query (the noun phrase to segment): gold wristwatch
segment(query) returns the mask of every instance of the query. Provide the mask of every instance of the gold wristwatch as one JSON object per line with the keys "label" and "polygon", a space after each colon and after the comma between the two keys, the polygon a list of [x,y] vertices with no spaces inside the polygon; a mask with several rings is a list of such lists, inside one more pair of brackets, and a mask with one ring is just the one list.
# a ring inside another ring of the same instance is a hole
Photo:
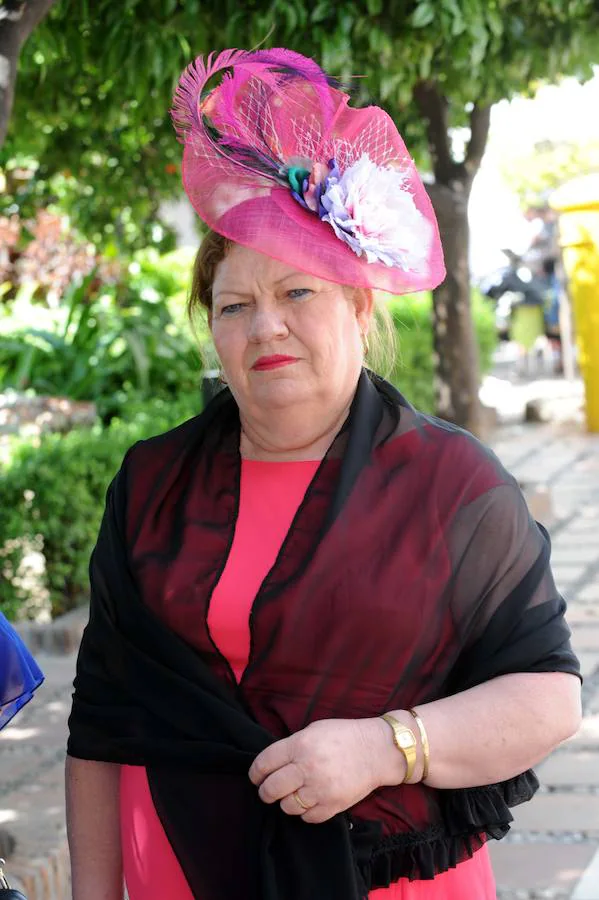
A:
{"label": "gold wristwatch", "polygon": [[406,761],[406,772],[403,784],[411,780],[414,771],[417,759],[417,742],[414,733],[406,726],[389,714],[384,714],[381,718],[390,726],[393,732],[393,736],[394,742],[397,748],[403,755]]}

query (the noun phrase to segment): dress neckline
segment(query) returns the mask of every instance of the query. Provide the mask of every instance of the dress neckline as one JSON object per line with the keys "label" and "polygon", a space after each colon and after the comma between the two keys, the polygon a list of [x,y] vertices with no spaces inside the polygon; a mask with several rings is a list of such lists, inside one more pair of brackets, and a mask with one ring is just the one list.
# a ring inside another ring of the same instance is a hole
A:
{"label": "dress neckline", "polygon": [[309,468],[316,469],[322,461],[321,459],[291,460],[259,460],[246,458],[242,458],[241,462],[243,467],[248,468],[285,467],[297,467],[302,466]]}

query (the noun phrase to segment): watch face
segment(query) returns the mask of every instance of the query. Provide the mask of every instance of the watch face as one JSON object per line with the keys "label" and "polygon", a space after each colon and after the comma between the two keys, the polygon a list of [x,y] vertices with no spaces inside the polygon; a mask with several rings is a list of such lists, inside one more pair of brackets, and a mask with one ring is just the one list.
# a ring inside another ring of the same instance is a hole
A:
{"label": "watch face", "polygon": [[409,734],[403,732],[399,737],[399,743],[402,748],[406,749],[413,746],[413,741]]}

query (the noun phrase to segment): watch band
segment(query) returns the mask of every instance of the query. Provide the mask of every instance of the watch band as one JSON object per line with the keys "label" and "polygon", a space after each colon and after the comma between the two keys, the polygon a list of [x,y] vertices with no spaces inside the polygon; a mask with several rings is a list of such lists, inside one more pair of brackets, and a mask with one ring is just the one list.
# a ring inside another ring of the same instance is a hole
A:
{"label": "watch band", "polygon": [[417,758],[417,743],[416,738],[411,729],[401,723],[387,712],[381,718],[392,728],[394,743],[397,748],[404,756],[406,763],[406,772],[403,784],[409,781],[413,775]]}

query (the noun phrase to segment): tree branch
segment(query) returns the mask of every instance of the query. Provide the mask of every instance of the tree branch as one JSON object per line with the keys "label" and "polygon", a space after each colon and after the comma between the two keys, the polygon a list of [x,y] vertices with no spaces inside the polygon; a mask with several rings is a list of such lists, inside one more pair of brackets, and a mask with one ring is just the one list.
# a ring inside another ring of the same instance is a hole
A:
{"label": "tree branch", "polygon": [[40,23],[47,14],[52,6],[55,4],[56,0],[26,0],[25,7],[20,25],[20,36],[22,44],[28,38],[31,33]]}
{"label": "tree branch", "polygon": [[473,179],[480,166],[485,151],[490,125],[490,119],[491,107],[488,105],[481,106],[475,103],[470,113],[470,125],[471,135],[468,144],[464,163],[470,179]]}
{"label": "tree branch", "polygon": [[427,136],[430,151],[432,156],[435,178],[441,183],[447,184],[455,173],[457,165],[452,157],[448,127],[448,101],[440,92],[436,83],[432,81],[421,81],[416,84],[413,94],[416,105],[426,122]]}

